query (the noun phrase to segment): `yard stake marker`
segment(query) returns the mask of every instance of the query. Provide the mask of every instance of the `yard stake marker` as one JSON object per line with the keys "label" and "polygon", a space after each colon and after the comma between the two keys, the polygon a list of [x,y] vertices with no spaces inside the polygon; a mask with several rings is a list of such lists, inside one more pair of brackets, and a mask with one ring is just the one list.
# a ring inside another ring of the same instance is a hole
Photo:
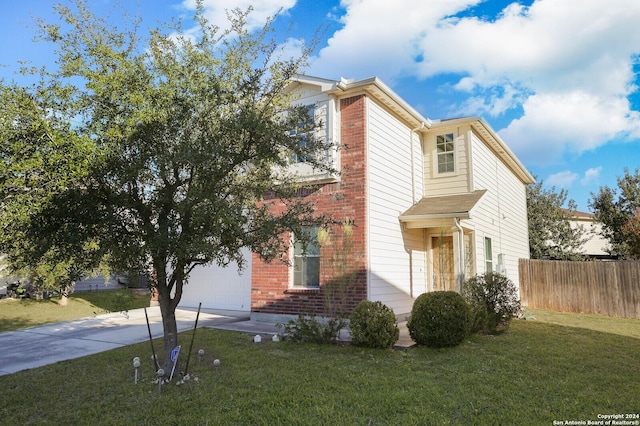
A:
{"label": "yard stake marker", "polygon": [[184,373],[188,375],[188,370],[191,352],[195,336],[197,326],[201,307],[201,303],[200,301],[197,313],[193,331],[191,340],[187,356],[187,359],[185,368]]}
{"label": "yard stake marker", "polygon": [[150,325],[147,312],[146,307],[144,307],[144,311],[147,325],[150,342],[153,358],[155,362],[156,371],[160,368],[155,351],[153,343]]}

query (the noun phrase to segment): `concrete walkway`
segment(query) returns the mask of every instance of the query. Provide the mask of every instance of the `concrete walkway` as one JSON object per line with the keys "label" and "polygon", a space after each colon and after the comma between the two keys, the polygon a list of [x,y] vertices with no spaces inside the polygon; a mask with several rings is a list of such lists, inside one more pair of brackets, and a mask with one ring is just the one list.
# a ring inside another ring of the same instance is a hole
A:
{"label": "concrete walkway", "polygon": [[[282,334],[283,328],[278,328],[272,323],[256,320],[250,320],[244,321],[230,322],[222,324],[216,324],[209,327],[211,328],[220,329],[256,334],[269,338],[275,334]],[[413,348],[417,345],[411,338],[407,326],[407,321],[398,323],[399,332],[399,337],[393,348],[399,350],[405,350]],[[348,329],[345,329],[340,332],[340,341],[351,341]]]}
{"label": "concrete walkway", "polygon": [[[122,313],[111,313],[65,322],[39,326],[8,332],[0,333],[0,375],[8,374],[27,369],[35,368],[64,360],[73,359],[149,340],[144,308],[129,311],[126,315]],[[221,325],[241,321],[249,321],[249,312],[207,310],[201,309],[197,327]],[[179,332],[193,329],[198,309],[178,308],[176,312],[177,327]],[[147,308],[152,335],[154,339],[163,335],[160,307]]]}
{"label": "concrete walkway", "polygon": [[[149,340],[144,309],[136,309],[126,313],[111,313],[65,322],[39,326],[8,332],[0,333],[0,375],[10,374],[27,369],[35,368],[65,360],[77,358]],[[273,323],[261,321],[251,320],[249,312],[202,309],[198,321],[198,327],[214,328],[248,333],[268,338],[283,331]],[[175,313],[179,333],[193,329],[198,309],[178,308]],[[163,333],[160,308],[156,306],[147,309],[153,339],[162,337]],[[400,330],[400,337],[394,349],[407,349],[415,346],[408,333],[406,322],[398,323]]]}

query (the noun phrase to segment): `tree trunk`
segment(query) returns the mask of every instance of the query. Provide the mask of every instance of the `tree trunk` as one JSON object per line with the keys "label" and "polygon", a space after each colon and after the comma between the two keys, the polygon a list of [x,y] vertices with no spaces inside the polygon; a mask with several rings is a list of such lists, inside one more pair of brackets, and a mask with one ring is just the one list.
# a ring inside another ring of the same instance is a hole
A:
{"label": "tree trunk", "polygon": [[[173,363],[171,359],[171,352],[178,344],[178,336],[176,319],[175,314],[175,306],[168,293],[165,298],[164,292],[159,292],[159,303],[161,311],[163,327],[164,347],[164,360],[161,364],[166,376],[169,377],[173,367]],[[177,364],[175,372],[179,372],[179,367]]]}
{"label": "tree trunk", "polygon": [[[163,351],[164,359],[159,359],[161,368],[164,369],[166,378],[169,378],[173,369],[173,363],[171,359],[171,353],[178,345],[178,333],[175,312],[182,295],[182,282],[176,282],[174,290],[175,290],[174,297],[171,297],[172,290],[169,286],[169,277],[165,270],[165,266],[162,261],[156,261],[155,266],[156,289],[162,318],[164,349]],[[174,378],[180,371],[179,362],[177,361],[174,372]]]}

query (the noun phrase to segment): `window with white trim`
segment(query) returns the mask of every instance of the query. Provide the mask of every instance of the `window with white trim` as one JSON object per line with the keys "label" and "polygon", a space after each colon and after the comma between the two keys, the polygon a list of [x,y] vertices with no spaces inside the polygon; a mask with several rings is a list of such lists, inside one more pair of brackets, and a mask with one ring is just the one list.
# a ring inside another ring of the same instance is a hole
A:
{"label": "window with white trim", "polygon": [[439,174],[447,173],[451,173],[455,171],[455,154],[454,135],[451,133],[448,134],[438,135],[436,143],[437,157],[437,169]]}
{"label": "window with white trim", "polygon": [[[299,146],[304,149],[307,145],[311,137],[313,137],[313,130],[309,131],[304,128],[306,123],[299,123],[298,127],[297,127],[289,132],[290,136],[294,136],[298,137],[299,141]],[[305,163],[311,158],[311,154],[294,154],[293,157],[294,162],[299,163]],[[316,109],[314,104],[309,105],[305,105],[304,107],[306,110],[309,117],[315,122],[315,115]]]}
{"label": "window with white trim", "polygon": [[320,247],[317,236],[319,229],[318,227],[305,227],[302,231],[306,234],[304,239],[294,239],[293,250],[293,287],[298,288],[319,288],[320,256]]}
{"label": "window with white trim", "polygon": [[493,272],[492,243],[491,238],[485,237],[485,272]]}

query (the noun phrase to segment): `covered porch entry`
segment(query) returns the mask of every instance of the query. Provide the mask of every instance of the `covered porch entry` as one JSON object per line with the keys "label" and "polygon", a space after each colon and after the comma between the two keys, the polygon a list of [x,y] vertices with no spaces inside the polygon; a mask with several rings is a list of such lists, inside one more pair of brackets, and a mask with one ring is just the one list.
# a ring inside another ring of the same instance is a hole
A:
{"label": "covered porch entry", "polygon": [[427,252],[427,291],[462,291],[462,286],[466,278],[475,275],[475,264],[474,227],[471,218],[471,211],[486,191],[482,190],[471,193],[447,196],[423,198],[399,217],[401,223],[406,230],[422,229],[424,246]]}

